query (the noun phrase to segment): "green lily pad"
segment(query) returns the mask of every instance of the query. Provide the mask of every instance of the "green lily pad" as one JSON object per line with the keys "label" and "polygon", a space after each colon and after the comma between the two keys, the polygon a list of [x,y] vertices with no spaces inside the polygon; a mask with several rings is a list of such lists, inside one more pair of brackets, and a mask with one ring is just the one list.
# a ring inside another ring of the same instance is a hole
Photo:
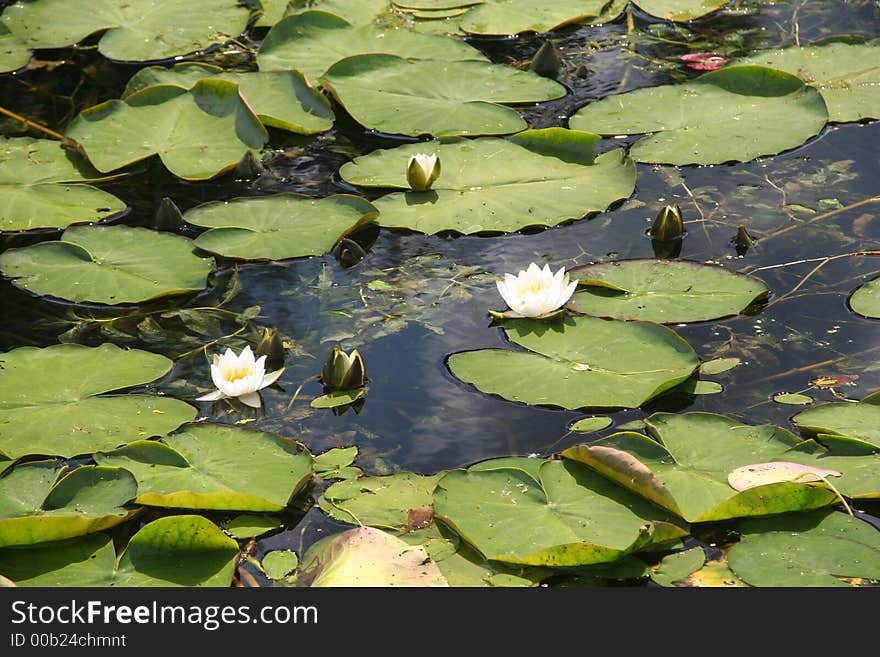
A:
{"label": "green lily pad", "polygon": [[754,65],[766,66],[791,73],[818,90],[827,104],[830,122],[846,122],[880,118],[880,40],[862,44],[835,43],[819,46],[797,46],[762,52],[731,62],[729,66]]}
{"label": "green lily pad", "polygon": [[358,527],[323,539],[312,545],[304,556],[294,582],[295,586],[328,587],[445,587],[449,585],[442,573],[421,545],[410,545],[395,536],[371,527]]}
{"label": "green lily pad", "polygon": [[0,572],[14,579],[19,586],[66,587],[113,587],[196,586],[228,587],[231,582],[238,550],[238,544],[207,519],[197,515],[178,515],[161,518],[142,527],[131,539],[120,557],[116,558],[112,539],[101,534],[32,546],[0,549]]}
{"label": "green lily pad", "polygon": [[490,349],[452,354],[447,365],[455,376],[485,392],[528,404],[549,404],[572,410],[584,407],[637,407],[689,378],[699,363],[691,347],[670,329],[651,323],[610,321],[589,317],[574,317],[550,325],[534,320],[505,321],[504,330],[509,339],[532,352]]}
{"label": "green lily pad", "polygon": [[122,226],[85,226],[67,228],[58,241],[41,242],[27,247],[7,250],[0,257],[0,271],[18,287],[38,295],[55,297],[76,303],[87,302],[109,304],[137,303],[169,295],[198,291],[205,288],[208,274],[213,268],[213,260],[199,257],[193,253],[193,244],[189,239],[169,233],[162,233],[148,229]]}
{"label": "green lily pad", "polygon": [[597,417],[593,417],[585,418],[576,422],[569,427],[570,431],[582,432],[587,433],[598,431],[607,428],[613,423],[612,419],[606,416],[599,416]]}
{"label": "green lily pad", "polygon": [[195,418],[197,409],[179,400],[142,394],[103,394],[148,383],[167,374],[173,366],[172,361],[162,356],[135,349],[122,349],[110,343],[93,348],[74,344],[60,344],[43,348],[21,347],[2,354],[2,375],[0,379],[0,409],[4,417],[0,430],[0,453],[13,459],[30,454],[55,455],[69,457],[113,448],[126,442],[164,434]]}
{"label": "green lily pad", "polygon": [[635,142],[630,150],[631,157],[638,162],[674,164],[719,164],[731,161],[749,161],[761,156],[771,155],[800,146],[821,131],[829,117],[820,93],[791,74],[760,66],[742,66],[709,72],[688,83],[645,88],[604,98],[581,109],[569,120],[573,129],[588,130],[605,135],[653,133]]}
{"label": "green lily pad", "polygon": [[55,141],[22,137],[4,139],[0,145],[0,231],[18,231],[42,228],[64,228],[71,224],[102,221],[126,210],[125,203],[113,195],[86,184],[69,184],[108,178],[92,168],[84,158]]}
{"label": "green lily pad", "polygon": [[744,535],[740,541],[732,547],[728,555],[728,563],[733,572],[751,586],[773,587],[850,586],[843,578],[858,578],[876,581],[880,579],[880,533],[868,523],[853,517],[835,512],[815,512],[817,513],[792,515],[773,519],[757,519],[742,523],[741,530]]}
{"label": "green lily pad", "polygon": [[334,64],[320,79],[321,84],[330,91],[358,123],[369,129],[387,133],[414,136],[429,134],[441,136],[501,134],[518,132],[529,127],[517,111],[501,104],[537,102],[560,98],[566,94],[565,88],[558,83],[527,71],[521,71],[502,65],[476,61],[417,60],[382,54],[370,54],[350,57]]}
{"label": "green lily pad", "polygon": [[798,413],[791,420],[803,431],[811,435],[818,434],[822,442],[832,441],[837,437],[853,442],[853,447],[860,443],[864,450],[869,452],[880,451],[880,396],[872,395],[857,403],[845,402],[825,403]]}
{"label": "green lily pad", "polygon": [[153,0],[93,0],[84,11],[82,6],[62,0],[18,1],[5,9],[1,20],[10,31],[33,48],[58,48],[72,45],[97,32],[104,32],[97,49],[110,60],[141,61],[165,59],[201,50],[239,36],[246,29],[250,11],[236,0],[194,0],[184,3],[157,3]]}
{"label": "green lily pad", "polygon": [[706,555],[702,547],[695,547],[683,551],[674,553],[664,557],[658,567],[651,571],[650,575],[652,580],[661,586],[668,587],[676,586],[676,582],[683,580],[704,566]]}
{"label": "green lily pad", "polygon": [[578,312],[596,316],[653,321],[660,323],[682,323],[712,320],[737,314],[754,302],[769,295],[770,291],[762,281],[715,266],[689,261],[635,259],[580,266],[569,270],[572,279],[579,278],[579,289],[568,302],[567,307]]}
{"label": "green lily pad", "polygon": [[[778,461],[827,462],[813,454],[792,451],[800,442],[797,437],[781,428],[768,425],[750,426],[727,417],[708,413],[691,412],[679,415],[658,412],[647,419],[646,424],[654,440],[638,433],[622,432],[594,442],[565,449],[563,456],[585,464],[614,481],[691,522],[719,521],[737,517],[768,515],[792,511],[804,511],[831,505],[838,501],[836,494],[823,485],[787,481],[759,486],[738,492],[728,484],[728,473],[739,467],[760,462]],[[838,468],[830,463],[826,467]]]}
{"label": "green lily pad", "polygon": [[286,15],[302,14],[313,11],[327,12],[335,15],[354,25],[367,25],[375,23],[388,15],[391,8],[388,0],[359,0],[353,4],[350,0],[290,0],[287,10]]}
{"label": "green lily pad", "polygon": [[490,35],[509,35],[527,32],[545,33],[572,24],[590,21],[600,15],[607,4],[609,0],[556,0],[552,2],[536,3],[531,0],[485,0],[470,9],[462,18],[457,21],[460,28],[467,33]]}
{"label": "green lily pad", "polygon": [[260,536],[266,533],[283,527],[283,523],[276,517],[248,514],[243,514],[236,516],[227,522],[223,524],[223,528],[234,537],[238,539],[247,539]]}
{"label": "green lily pad", "polygon": [[351,404],[365,396],[365,388],[358,388],[353,390],[341,390],[333,391],[317,397],[310,401],[311,408],[335,408]]}
{"label": "green lily pad", "polygon": [[248,151],[261,149],[267,138],[266,130],[241,96],[237,85],[226,80],[208,79],[197,82],[190,91],[174,86],[159,86],[147,88],[122,100],[111,100],[85,110],[68,127],[66,136],[79,144],[93,165],[100,171],[108,172],[155,155],[159,155],[164,165],[175,175],[186,180],[202,180],[211,178],[232,169]]}
{"label": "green lily pad", "polygon": [[346,480],[335,483],[326,490],[319,500],[319,507],[334,519],[349,523],[403,531],[412,526],[413,516],[432,504],[432,494],[438,481],[445,473],[427,476],[408,472],[401,472],[393,475],[368,477]]}
{"label": "green lily pad", "polygon": [[406,29],[384,28],[372,25],[355,26],[339,16],[323,11],[309,11],[280,20],[267,34],[257,55],[257,63],[261,71],[297,69],[314,82],[338,61],[356,55],[382,53],[415,59],[444,60],[474,60],[487,61],[480,51],[460,40],[439,36],[420,34]]}
{"label": "green lily pad", "polygon": [[717,375],[728,371],[742,364],[742,360],[737,357],[729,357],[727,358],[717,358],[710,361],[707,361],[702,364],[700,370],[702,374],[711,375]]}
{"label": "green lily pad", "polygon": [[363,474],[361,469],[352,465],[358,454],[358,449],[355,445],[347,448],[334,448],[314,457],[314,468],[316,476],[326,480],[335,479],[353,479]]}
{"label": "green lily pad", "polygon": [[270,579],[275,580],[281,579],[289,575],[297,568],[299,561],[297,554],[295,552],[286,550],[275,550],[265,554],[261,561],[261,564],[265,573]]}
{"label": "green lily pad", "polygon": [[807,405],[813,403],[813,398],[799,393],[780,393],[773,396],[774,401],[781,404],[796,405]]}
{"label": "green lily pad", "polygon": [[256,27],[270,27],[280,21],[285,15],[291,0],[260,0],[261,9],[261,13],[255,24]]}
{"label": "green lily pad", "polygon": [[683,22],[704,16],[718,10],[730,0],[638,0],[635,4],[641,9],[650,15],[667,20]]}
{"label": "green lily pad", "polygon": [[655,548],[675,542],[685,534],[684,530],[669,522],[666,514],[582,466],[570,461],[546,461],[540,468],[540,484],[517,470],[473,471],[455,470],[439,481],[434,496],[435,515],[488,559],[508,563],[554,567],[574,567],[614,561],[631,552]]}
{"label": "green lily pad", "polygon": [[195,247],[224,256],[245,259],[279,260],[298,257],[323,255],[330,252],[340,238],[374,220],[377,209],[362,198],[349,195],[335,195],[328,198],[318,199],[298,194],[285,193],[268,196],[242,198],[200,205],[185,213],[184,220],[191,224],[212,229],[195,239]]}
{"label": "green lily pad", "polygon": [[23,463],[7,471],[0,479],[0,547],[56,541],[104,530],[126,520],[134,513],[122,507],[137,494],[137,485],[132,474],[122,469],[110,467],[82,466],[63,477],[64,470],[59,470],[59,462],[54,460]]}
{"label": "green lily pad", "polygon": [[31,52],[26,42],[17,36],[12,34],[4,24],[0,21],[0,72],[11,72],[22,68],[28,64],[31,58]]}
{"label": "green lily pad", "polygon": [[880,278],[876,278],[863,284],[853,292],[849,300],[849,306],[855,312],[863,316],[876,319],[880,319]]}
{"label": "green lily pad", "polygon": [[158,66],[148,67],[140,70],[130,79],[123,94],[123,99],[152,86],[171,85],[189,89],[201,80],[210,79],[224,80],[238,85],[244,98],[263,125],[302,134],[314,134],[328,130],[332,127],[334,118],[329,102],[323,95],[310,86],[299,71],[283,71],[232,73],[215,66],[197,63],[182,63],[169,68]]}
{"label": "green lily pad", "polygon": [[302,445],[280,436],[227,425],[200,423],[188,426],[166,437],[161,441],[137,441],[111,452],[98,453],[94,457],[99,464],[122,467],[130,471],[138,481],[137,504],[170,508],[267,512],[282,511],[312,476],[312,458]]}
{"label": "green lily pad", "polygon": [[406,171],[409,158],[419,152],[437,153],[443,171],[428,192],[393,192],[372,202],[379,211],[378,223],[383,226],[406,228],[428,233],[452,230],[466,234],[488,231],[510,232],[534,225],[552,226],[604,210],[613,203],[631,195],[635,185],[635,166],[619,148],[593,159],[593,147],[599,136],[560,128],[526,131],[506,139],[490,137],[444,143],[433,141],[373,152],[343,166],[339,174],[350,183],[367,187],[387,187],[407,189]]}

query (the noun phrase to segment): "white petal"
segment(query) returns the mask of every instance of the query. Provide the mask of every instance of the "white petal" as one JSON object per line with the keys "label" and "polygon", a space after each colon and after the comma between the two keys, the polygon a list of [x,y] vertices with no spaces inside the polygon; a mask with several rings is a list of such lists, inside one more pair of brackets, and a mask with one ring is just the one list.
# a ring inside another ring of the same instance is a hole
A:
{"label": "white petal", "polygon": [[214,384],[218,389],[222,389],[222,386],[226,383],[222,375],[222,371],[221,366],[217,365],[213,365],[210,367],[212,380]]}
{"label": "white petal", "polygon": [[504,277],[496,282],[497,289],[504,300],[511,309],[516,309],[515,306],[519,297],[513,283],[517,279],[510,274],[505,274]]}
{"label": "white petal", "polygon": [[248,366],[253,367],[255,363],[255,357],[249,345],[242,350],[242,352],[238,358],[239,364]]}
{"label": "white petal", "polygon": [[261,384],[260,389],[264,388],[274,383],[280,376],[283,372],[284,368],[275,371],[264,376]]}
{"label": "white petal", "polygon": [[198,401],[215,401],[224,398],[223,393],[219,390],[217,390],[197,398],[195,399]]}
{"label": "white petal", "polygon": [[252,368],[255,374],[258,375],[257,378],[261,379],[265,372],[265,366],[266,356],[264,355],[257,359]]}
{"label": "white petal", "polygon": [[520,272],[525,273],[530,277],[539,276],[541,272],[541,270],[536,263],[532,262],[529,266],[526,272]]}
{"label": "white petal", "polygon": [[558,300],[557,308],[564,306],[571,297],[576,289],[577,285],[577,281],[575,280],[570,283],[567,288],[565,288],[561,296]]}
{"label": "white petal", "polygon": [[257,392],[252,392],[244,394],[238,396],[239,401],[248,406],[255,408],[261,408],[262,404],[260,396]]}

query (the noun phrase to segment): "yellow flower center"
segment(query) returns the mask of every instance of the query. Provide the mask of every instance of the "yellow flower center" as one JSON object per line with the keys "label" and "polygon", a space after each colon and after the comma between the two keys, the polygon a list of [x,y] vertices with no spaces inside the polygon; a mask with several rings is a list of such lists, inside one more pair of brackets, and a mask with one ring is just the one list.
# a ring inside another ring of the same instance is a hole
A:
{"label": "yellow flower center", "polygon": [[244,366],[237,366],[231,369],[230,369],[223,373],[223,377],[225,381],[232,383],[238,380],[245,378],[251,374],[251,369]]}

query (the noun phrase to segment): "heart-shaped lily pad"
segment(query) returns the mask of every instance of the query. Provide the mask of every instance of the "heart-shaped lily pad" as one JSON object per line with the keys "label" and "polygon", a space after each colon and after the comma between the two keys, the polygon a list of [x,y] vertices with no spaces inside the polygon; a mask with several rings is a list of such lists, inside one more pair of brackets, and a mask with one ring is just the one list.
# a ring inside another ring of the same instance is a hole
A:
{"label": "heart-shaped lily pad", "polygon": [[589,317],[575,317],[551,323],[534,320],[505,321],[504,329],[508,339],[532,352],[489,349],[454,354],[448,358],[448,365],[454,375],[482,391],[527,404],[549,404],[572,410],[584,407],[636,407],[689,378],[699,363],[691,347],[671,330],[653,323],[611,321]]}
{"label": "heart-shaped lily pad", "polygon": [[760,66],[740,66],[707,73],[688,83],[645,88],[604,98],[579,110],[570,120],[570,127],[609,135],[653,133],[635,142],[629,153],[638,162],[677,164],[718,164],[730,161],[748,161],[761,156],[771,155],[799,146],[822,130],[829,117],[820,93],[791,74]]}
{"label": "heart-shaped lily pad", "polygon": [[189,91],[177,86],[153,86],[131,95],[125,100],[111,100],[83,111],[69,126],[65,135],[80,145],[93,165],[100,171],[108,172],[155,155],[159,156],[166,167],[175,175],[188,180],[208,179],[233,168],[249,150],[260,150],[268,137],[265,129],[240,94],[236,84],[219,78],[198,81]]}
{"label": "heart-shaped lily pad", "polygon": [[738,492],[728,482],[728,474],[737,468],[759,462],[799,460],[816,466],[840,469],[836,464],[821,465],[825,460],[807,452],[797,452],[792,449],[801,442],[797,437],[781,428],[769,425],[751,426],[721,415],[695,412],[678,415],[658,413],[649,417],[645,424],[655,440],[635,432],[621,432],[586,445],[575,446],[564,451],[562,456],[584,463],[614,481],[691,522],[719,521],[737,517],[766,515],[785,512],[811,510],[838,502],[837,494],[823,485],[790,481],[766,484]]}
{"label": "heart-shaped lily pad", "polygon": [[0,271],[17,286],[35,294],[54,297],[78,303],[85,302],[108,304],[138,303],[163,296],[203,290],[206,285],[207,276],[213,267],[213,259],[199,257],[193,253],[193,244],[189,239],[173,234],[123,226],[85,226],[67,228],[58,241],[41,242],[27,247],[7,250],[0,257]]}
{"label": "heart-shaped lily pad", "polygon": [[195,247],[227,257],[276,260],[329,253],[341,237],[372,221],[377,215],[377,209],[364,199],[350,195],[335,195],[327,198],[317,199],[297,194],[278,194],[269,196],[241,198],[228,201],[206,203],[187,212],[183,218],[189,223],[210,229],[195,240]]}
{"label": "heart-shaped lily pad", "polygon": [[244,73],[227,72],[218,67],[197,63],[182,63],[169,68],[158,66],[148,67],[140,70],[129,80],[122,99],[152,86],[171,85],[189,89],[202,79],[214,79],[225,80],[238,85],[244,99],[264,125],[303,134],[312,134],[329,130],[332,126],[334,117],[328,101],[323,95],[311,87],[299,71],[248,72]]}
{"label": "heart-shaped lily pad", "polygon": [[767,587],[852,586],[844,577],[880,581],[880,533],[867,522],[838,512],[817,512],[808,514],[790,515],[772,519],[752,519],[741,523],[742,539],[732,547],[728,555],[729,566],[736,575],[750,585]]}
{"label": "heart-shaped lily pad", "polygon": [[0,547],[56,541],[99,531],[114,526],[128,519],[133,512],[121,507],[133,499],[137,492],[137,484],[131,474],[125,470],[113,467],[82,466],[63,477],[57,461],[37,461],[19,464],[0,477]]}
{"label": "heart-shaped lily pad", "polygon": [[664,557],[658,567],[651,571],[651,579],[661,586],[671,587],[703,567],[706,559],[706,555],[702,547],[697,546],[680,552],[674,553]]}
{"label": "heart-shaped lily pad", "polygon": [[378,223],[384,226],[406,228],[428,233],[450,230],[468,234],[486,231],[512,232],[533,225],[551,226],[603,210],[616,201],[629,197],[634,189],[636,174],[634,165],[619,148],[593,159],[593,147],[598,139],[597,135],[558,128],[525,131],[507,139],[490,137],[446,143],[435,141],[376,151],[343,166],[339,173],[349,183],[369,187],[407,188],[406,173],[409,158],[417,153],[436,153],[441,163],[441,174],[429,191],[392,193],[373,201],[379,212]]}
{"label": "heart-shaped lily pad", "polygon": [[539,471],[540,483],[518,470],[452,471],[439,481],[434,497],[435,515],[488,559],[510,563],[556,567],[574,567],[614,561],[631,552],[660,548],[675,542],[686,533],[662,511],[603,478],[585,467],[570,461],[545,461]]}
{"label": "heart-shaped lily pad", "polygon": [[854,291],[849,300],[849,306],[855,312],[866,317],[880,319],[880,278],[876,278],[865,283]]}
{"label": "heart-shaped lily pad", "polygon": [[546,101],[564,96],[567,90],[560,84],[527,71],[521,71],[502,65],[475,61],[424,60],[405,59],[394,55],[371,54],[350,57],[335,64],[320,78],[321,82],[359,123],[367,128],[387,133],[415,136],[426,134],[438,136],[501,134],[518,132],[528,127],[517,111],[498,103],[509,104]]}
{"label": "heart-shaped lily pad", "polygon": [[3,12],[2,21],[10,31],[33,48],[58,48],[72,45],[92,34],[105,31],[97,47],[103,55],[113,60],[140,61],[165,59],[204,49],[238,36],[245,30],[249,16],[249,10],[236,0],[194,0],[184,3],[166,2],[158,3],[154,0],[91,0],[86,11],[81,5],[63,0],[33,0],[16,2]]}
{"label": "heart-shaped lily pad", "polygon": [[420,34],[406,29],[384,28],[372,25],[353,26],[346,19],[324,11],[310,11],[289,16],[276,24],[265,37],[257,56],[257,63],[261,71],[297,69],[314,82],[338,61],[355,55],[383,53],[414,59],[453,60],[487,60],[480,51],[460,40],[439,36]]}
{"label": "heart-shaped lily pad", "polygon": [[194,515],[177,515],[158,519],[142,527],[131,539],[121,555],[117,560],[111,537],[96,535],[32,546],[0,549],[0,572],[13,579],[20,586],[67,587],[103,587],[204,586],[229,587],[239,549],[237,543],[206,518]]}
{"label": "heart-shaped lily pad", "polygon": [[82,156],[68,149],[62,148],[60,142],[22,137],[6,139],[0,142],[0,231],[19,231],[40,228],[63,228],[74,223],[97,222],[123,212],[126,208],[125,203],[111,194],[86,184],[63,184],[99,180],[108,178],[92,168]]}
{"label": "heart-shaped lily pad", "polygon": [[737,314],[756,300],[769,295],[769,289],[758,279],[728,271],[721,267],[686,261],[654,260],[626,260],[576,267],[568,271],[572,279],[579,278],[579,289],[567,303],[567,307],[578,312],[596,316],[653,321],[661,323],[682,323],[710,320]]}
{"label": "heart-shaped lily pad", "polygon": [[796,76],[819,91],[826,102],[830,121],[843,122],[880,118],[880,41],[876,40],[865,44],[835,43],[818,46],[797,46],[762,52],[731,62],[730,66],[761,65],[785,71]]}
{"label": "heart-shaped lily pad", "polygon": [[[407,472],[401,472],[394,475],[358,478],[335,483],[326,490],[319,501],[320,507],[333,518],[350,523],[397,530],[404,530],[413,526],[413,516],[431,505],[433,492],[437,482],[445,473],[428,476]],[[431,514],[429,508],[426,513],[429,522]]]}
{"label": "heart-shaped lily pad", "polygon": [[40,454],[70,457],[114,448],[123,443],[166,433],[195,418],[196,408],[176,399],[140,394],[101,394],[144,384],[163,376],[171,370],[173,362],[163,356],[135,349],[125,350],[111,344],[92,348],[74,344],[61,344],[43,348],[21,347],[0,355],[3,369],[0,378],[0,410],[5,418],[0,425],[0,453],[12,458],[30,454]]}
{"label": "heart-shaped lily pad", "polygon": [[869,453],[880,452],[880,393],[875,393],[857,403],[845,402],[834,402],[819,405],[796,414],[792,420],[801,430],[817,437],[822,442],[840,451],[850,451],[854,453]]}
{"label": "heart-shaped lily pad", "polygon": [[312,476],[312,458],[302,445],[277,435],[224,425],[201,423],[188,426],[166,437],[161,441],[135,441],[115,451],[96,454],[94,459],[100,464],[121,467],[133,473],[138,482],[138,495],[136,502],[142,505],[175,508],[270,512],[283,510]]}

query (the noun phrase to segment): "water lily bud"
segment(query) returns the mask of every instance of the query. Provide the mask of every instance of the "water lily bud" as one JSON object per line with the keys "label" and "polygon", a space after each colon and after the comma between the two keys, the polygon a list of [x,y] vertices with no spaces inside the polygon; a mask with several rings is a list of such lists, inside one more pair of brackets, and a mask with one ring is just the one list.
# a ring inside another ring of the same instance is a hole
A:
{"label": "water lily bud", "polygon": [[440,162],[436,154],[424,154],[420,153],[413,156],[409,159],[407,170],[407,181],[413,191],[420,192],[427,191],[440,174]]}
{"label": "water lily bud", "polygon": [[683,222],[679,205],[666,205],[657,216],[649,232],[650,236],[656,240],[665,241],[681,239],[684,232]]}
{"label": "water lily bud", "polygon": [[362,246],[350,238],[344,237],[335,245],[332,253],[339,264],[344,267],[350,267],[360,262],[366,256],[366,252]]}
{"label": "water lily bud", "polygon": [[269,368],[274,369],[282,366],[286,357],[286,353],[281,336],[275,328],[265,329],[261,340],[256,349],[256,355],[266,355],[266,364]]}
{"label": "water lily bud", "polygon": [[730,240],[730,243],[734,245],[736,250],[737,255],[742,256],[746,254],[749,249],[754,243],[756,240],[748,231],[745,226],[740,226],[735,237]]}
{"label": "water lily bud", "polygon": [[236,179],[249,180],[257,178],[265,169],[261,161],[254,155],[253,151],[248,150],[235,167],[234,174]]}
{"label": "water lily bud", "polygon": [[175,232],[181,227],[184,222],[182,214],[174,202],[169,197],[163,197],[160,202],[153,219],[153,227],[157,230],[162,231]]}
{"label": "water lily bud", "polygon": [[326,389],[334,390],[348,390],[362,387],[366,381],[364,361],[356,348],[349,356],[336,345],[326,359],[322,372],[321,379]]}
{"label": "water lily bud", "polygon": [[558,75],[562,64],[557,50],[550,40],[545,40],[542,45],[538,50],[532,60],[529,70],[544,77],[555,79]]}

